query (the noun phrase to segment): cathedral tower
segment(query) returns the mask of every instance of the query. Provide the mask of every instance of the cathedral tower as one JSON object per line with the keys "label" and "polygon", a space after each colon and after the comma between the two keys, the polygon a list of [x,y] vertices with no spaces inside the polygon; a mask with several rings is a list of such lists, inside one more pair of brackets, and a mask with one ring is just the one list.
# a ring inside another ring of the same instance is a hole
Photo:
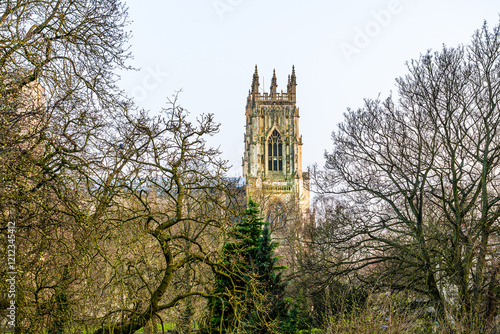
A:
{"label": "cathedral tower", "polygon": [[296,79],[294,66],[288,78],[287,88],[286,92],[277,92],[277,80],[274,70],[269,93],[259,91],[259,77],[256,65],[246,105],[246,131],[244,139],[245,147],[243,162],[243,174],[245,178],[247,194],[260,203],[268,219],[273,218],[271,211],[276,210],[285,205],[293,205],[303,215],[307,214],[309,207],[309,192],[308,188],[309,177],[307,172],[302,172],[302,138],[299,134],[299,110],[296,106]]}

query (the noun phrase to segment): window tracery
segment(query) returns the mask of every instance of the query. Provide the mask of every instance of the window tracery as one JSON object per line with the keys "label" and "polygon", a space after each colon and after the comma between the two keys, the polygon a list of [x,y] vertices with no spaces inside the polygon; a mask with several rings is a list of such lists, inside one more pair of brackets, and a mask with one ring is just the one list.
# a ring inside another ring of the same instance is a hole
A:
{"label": "window tracery", "polygon": [[283,144],[280,133],[275,129],[272,133],[268,140],[268,171],[276,171],[283,172]]}

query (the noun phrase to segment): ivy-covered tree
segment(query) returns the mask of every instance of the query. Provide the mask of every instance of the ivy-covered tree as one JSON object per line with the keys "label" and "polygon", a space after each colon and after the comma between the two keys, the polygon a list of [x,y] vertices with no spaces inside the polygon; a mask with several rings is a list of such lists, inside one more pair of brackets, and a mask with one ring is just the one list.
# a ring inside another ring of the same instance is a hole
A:
{"label": "ivy-covered tree", "polygon": [[258,204],[250,200],[247,208],[240,219],[235,225],[231,235],[231,240],[225,243],[222,248],[222,262],[215,274],[214,296],[208,303],[210,317],[204,330],[208,333],[232,333],[236,328],[250,325],[251,321],[249,315],[256,306],[258,290],[257,272],[255,262],[259,246],[262,228],[264,223],[260,215]]}

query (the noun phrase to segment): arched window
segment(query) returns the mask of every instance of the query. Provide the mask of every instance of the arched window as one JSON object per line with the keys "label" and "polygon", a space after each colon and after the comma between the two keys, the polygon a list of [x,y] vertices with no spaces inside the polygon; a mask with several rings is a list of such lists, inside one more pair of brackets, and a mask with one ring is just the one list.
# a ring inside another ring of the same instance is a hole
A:
{"label": "arched window", "polygon": [[280,134],[277,130],[274,130],[268,140],[268,171],[283,171],[283,145]]}

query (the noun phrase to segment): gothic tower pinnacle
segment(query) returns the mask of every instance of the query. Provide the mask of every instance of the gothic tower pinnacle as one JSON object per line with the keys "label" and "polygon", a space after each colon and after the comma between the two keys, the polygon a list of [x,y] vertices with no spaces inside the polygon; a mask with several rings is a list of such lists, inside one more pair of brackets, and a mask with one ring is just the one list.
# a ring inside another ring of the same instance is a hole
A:
{"label": "gothic tower pinnacle", "polygon": [[253,75],[252,86],[252,96],[255,97],[259,92],[259,77],[258,72],[257,65],[255,65],[255,71]]}
{"label": "gothic tower pinnacle", "polygon": [[276,77],[275,70],[273,70],[273,77],[272,77],[270,90],[271,94],[271,99],[276,99],[277,80]]}

